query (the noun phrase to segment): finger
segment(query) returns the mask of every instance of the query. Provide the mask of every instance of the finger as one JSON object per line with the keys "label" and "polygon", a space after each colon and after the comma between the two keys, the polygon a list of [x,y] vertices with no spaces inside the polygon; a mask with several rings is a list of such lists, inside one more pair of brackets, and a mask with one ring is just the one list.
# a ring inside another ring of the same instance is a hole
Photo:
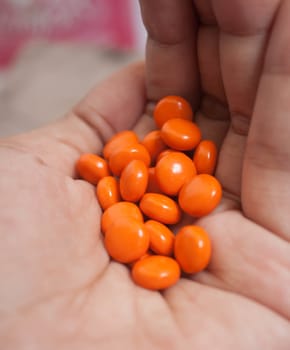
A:
{"label": "finger", "polygon": [[290,1],[283,1],[276,18],[269,43],[268,49],[260,84],[247,145],[243,181],[243,206],[246,215],[288,241],[290,237],[289,225],[290,199],[290,144],[289,140],[290,130],[290,63],[289,59],[290,51],[290,31],[289,27],[290,15]]}
{"label": "finger", "polygon": [[219,43],[219,52],[222,78],[228,107],[230,112],[231,120],[231,125],[223,144],[219,160],[219,165],[217,169],[217,175],[222,183],[227,192],[237,198],[241,196],[241,185],[242,181],[241,176],[247,135],[259,81],[269,32],[275,13],[278,1],[268,0],[264,1],[258,0],[236,0],[232,1],[220,0],[212,0],[213,8],[220,34]]}
{"label": "finger", "polygon": [[[201,81],[201,88],[204,95],[212,97],[222,103],[226,105],[227,103],[223,83],[222,77],[220,57],[219,38],[219,32],[217,28],[212,26],[203,26],[199,29],[198,38],[198,58]],[[222,119],[225,116],[212,116],[210,117]]]}
{"label": "finger", "polygon": [[223,80],[226,94],[229,106],[232,116],[239,115],[250,117],[252,112],[261,71],[270,26],[271,26],[279,1],[277,0],[236,0],[232,1],[222,0],[213,0],[212,4],[220,32],[220,57]]}
{"label": "finger", "polygon": [[83,153],[89,152],[100,153],[104,142],[116,132],[125,129],[132,128],[144,110],[146,97],[145,96],[144,69],[143,64],[138,64],[130,66],[117,73],[102,83],[94,89],[64,118],[44,128],[25,134],[9,138],[1,141],[0,146],[13,148],[19,151],[30,153],[40,162],[56,169],[68,175],[74,176],[74,165],[78,157]]}
{"label": "finger", "polygon": [[140,0],[142,15],[145,26],[148,34],[146,54],[146,73],[148,96],[150,100],[156,101],[165,96],[173,94],[183,96],[192,102],[195,108],[198,101],[198,76],[196,46],[196,31],[197,27],[192,0],[186,0],[182,1],[176,0]]}
{"label": "finger", "polygon": [[197,43],[198,47],[198,59],[200,76],[201,96],[199,111],[196,115],[196,120],[202,132],[202,137],[205,139],[211,139],[220,148],[228,128],[229,118],[229,114],[222,78],[219,55],[219,33],[217,27],[212,25],[212,18],[210,14],[208,14],[208,8],[204,8],[207,2],[207,0],[201,4],[197,2],[199,18],[203,20],[204,25],[200,26],[198,33],[198,39]]}
{"label": "finger", "polygon": [[222,120],[229,119],[227,101],[224,88],[220,58],[220,34],[215,14],[212,5],[211,0],[193,0],[199,23],[197,38],[198,64],[200,78],[201,98],[199,110],[203,116],[217,120]]}
{"label": "finger", "polygon": [[209,25],[212,22],[205,22],[206,21],[211,21],[211,16],[209,19],[204,9],[199,8],[199,17],[203,18],[203,20],[205,24],[199,28],[198,37],[198,58],[200,75],[201,93],[201,99],[199,109],[196,120],[202,131],[203,138],[213,140],[219,148],[223,141],[228,128],[229,116],[228,108],[223,83],[220,64],[219,51],[219,32],[216,26]]}

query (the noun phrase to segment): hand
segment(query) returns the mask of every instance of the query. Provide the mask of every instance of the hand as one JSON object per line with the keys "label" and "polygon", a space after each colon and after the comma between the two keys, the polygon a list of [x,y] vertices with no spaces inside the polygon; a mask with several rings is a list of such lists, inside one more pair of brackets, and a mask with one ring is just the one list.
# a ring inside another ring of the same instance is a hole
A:
{"label": "hand", "polygon": [[[289,81],[287,74],[288,56],[284,53],[290,34],[287,30],[288,2],[284,2],[274,20],[274,2],[263,2],[263,8],[255,7],[256,0],[251,2],[251,12],[245,5],[248,1],[219,2],[214,9],[220,27],[231,24],[235,28],[224,30],[221,40],[221,63],[216,63],[207,43],[204,55],[209,58],[207,82],[199,62],[200,82],[186,78],[188,86],[183,87],[184,79],[174,81],[166,70],[153,80],[154,62],[158,63],[154,49],[148,57],[147,75],[149,97],[154,100],[168,93],[177,93],[192,98],[193,104],[200,109],[197,119],[206,135],[215,136],[222,144],[217,174],[224,186],[225,199],[217,212],[198,221],[210,233],[214,249],[213,258],[208,270],[195,276],[190,280],[183,279],[176,285],[163,293],[147,291],[134,285],[126,267],[110,261],[103,247],[99,225],[101,211],[96,201],[93,186],[75,178],[74,165],[80,154],[86,152],[101,152],[102,142],[118,130],[132,128],[138,122],[138,130],[146,128],[148,119],[139,119],[145,105],[144,73],[141,64],[124,70],[95,89],[64,120],[43,129],[1,141],[0,156],[1,177],[0,184],[1,201],[0,222],[0,344],[3,349],[155,349],[287,349],[289,345],[289,298],[290,272],[288,216],[290,205],[288,192],[290,148],[288,138],[290,125],[287,121],[290,104],[287,92]],[[169,19],[185,12],[189,17],[191,8],[169,8],[164,20],[155,23],[170,23]],[[150,0],[143,9],[153,22],[161,1]],[[262,21],[262,16],[271,22],[271,35],[264,24],[257,35],[252,34],[255,16]],[[166,45],[154,45],[175,52],[171,56],[177,55],[182,45],[170,45],[168,40]],[[191,68],[184,63],[182,71],[191,70],[193,78],[199,75],[193,59]],[[204,43],[215,42],[216,32],[210,28]],[[182,50],[192,50],[196,39],[191,36]],[[267,52],[263,71],[255,71],[260,68]],[[159,63],[163,67],[162,55],[158,55]],[[251,109],[247,109],[251,93]],[[250,124],[249,138],[246,128]],[[231,127],[225,136],[230,121]],[[243,179],[240,175],[243,164]],[[239,79],[233,75],[240,73]]]}

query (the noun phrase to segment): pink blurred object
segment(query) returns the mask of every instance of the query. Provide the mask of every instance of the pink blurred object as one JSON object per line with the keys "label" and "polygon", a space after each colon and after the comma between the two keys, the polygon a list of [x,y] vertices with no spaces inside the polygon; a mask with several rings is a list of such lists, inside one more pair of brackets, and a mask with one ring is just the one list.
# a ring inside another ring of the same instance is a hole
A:
{"label": "pink blurred object", "polygon": [[67,40],[74,41],[83,41],[114,48],[129,49],[136,48],[138,39],[136,35],[136,14],[132,5],[132,1],[136,3],[137,0],[0,0],[0,68],[6,66],[12,61],[20,47],[28,41],[34,38],[41,39],[45,39],[55,41]]}

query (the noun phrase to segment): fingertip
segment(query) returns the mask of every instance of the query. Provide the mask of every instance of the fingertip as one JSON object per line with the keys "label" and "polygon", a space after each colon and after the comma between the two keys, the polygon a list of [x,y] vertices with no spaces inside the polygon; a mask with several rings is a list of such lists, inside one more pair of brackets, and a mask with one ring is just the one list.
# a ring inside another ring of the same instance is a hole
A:
{"label": "fingertip", "polygon": [[190,0],[180,2],[179,0],[170,1],[160,0],[141,0],[142,17],[148,34],[146,53],[146,83],[149,100],[155,102],[168,95],[178,95],[183,97],[192,102],[194,108],[197,107],[199,98],[198,94],[199,88],[199,79],[197,67],[196,40],[196,36],[197,24],[195,16],[193,2]]}

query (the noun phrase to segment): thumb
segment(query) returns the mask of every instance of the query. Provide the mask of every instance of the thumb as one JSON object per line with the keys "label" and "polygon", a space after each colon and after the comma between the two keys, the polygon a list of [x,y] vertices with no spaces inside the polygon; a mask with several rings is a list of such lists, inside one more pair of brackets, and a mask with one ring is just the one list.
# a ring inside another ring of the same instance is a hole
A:
{"label": "thumb", "polygon": [[289,200],[290,190],[290,169],[289,165],[290,155],[290,144],[289,140],[290,128],[289,116],[290,112],[290,64],[289,60],[290,48],[290,30],[288,25],[290,18],[290,5],[289,1],[284,1],[277,14],[269,41],[268,49],[257,95],[256,103],[251,124],[245,157],[243,183],[243,198],[245,214],[251,219],[267,228],[286,240],[290,240],[289,225],[289,218],[290,204]]}
{"label": "thumb", "polygon": [[74,176],[74,165],[78,157],[83,153],[90,152],[98,153],[102,150],[103,143],[115,133],[123,129],[128,129],[133,127],[144,110],[146,99],[145,95],[144,76],[144,68],[142,63],[136,63],[125,68],[118,72],[90,91],[86,97],[63,118],[45,127],[23,134],[0,140],[0,147],[5,148],[12,148],[17,151],[29,153],[33,156],[40,162],[61,172],[67,175]]}

